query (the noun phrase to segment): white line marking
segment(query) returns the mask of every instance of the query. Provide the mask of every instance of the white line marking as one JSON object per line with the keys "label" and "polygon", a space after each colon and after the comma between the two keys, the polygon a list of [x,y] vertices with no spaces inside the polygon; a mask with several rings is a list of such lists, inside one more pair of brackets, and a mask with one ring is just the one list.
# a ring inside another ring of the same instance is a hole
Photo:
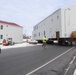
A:
{"label": "white line marking", "polygon": [[43,65],[32,71],[26,74],[26,75],[30,75],[40,69],[52,62],[63,55],[72,50],[74,47],[71,48],[66,51],[55,58],[51,60]]}
{"label": "white line marking", "polygon": [[66,70],[64,74],[65,75],[66,75],[74,61],[75,61],[76,57],[75,55],[71,61],[70,61],[69,65]]}
{"label": "white line marking", "polygon": [[74,73],[73,75],[76,75],[76,70],[75,68]]}

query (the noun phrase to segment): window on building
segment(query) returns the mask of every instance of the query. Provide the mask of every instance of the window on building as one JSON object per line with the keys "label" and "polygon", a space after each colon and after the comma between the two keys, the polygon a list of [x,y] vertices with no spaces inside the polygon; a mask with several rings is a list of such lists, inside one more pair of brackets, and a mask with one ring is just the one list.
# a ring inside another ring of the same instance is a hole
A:
{"label": "window on building", "polygon": [[35,26],[34,27],[34,31],[38,29],[38,25],[37,25]]}
{"label": "window on building", "polygon": [[53,22],[53,19],[50,20]]}
{"label": "window on building", "polygon": [[3,39],[3,35],[0,35],[0,39]]}
{"label": "window on building", "polygon": [[8,36],[8,34],[5,35]]}
{"label": "window on building", "polygon": [[39,31],[39,35],[40,37],[40,33]]}
{"label": "window on building", "polygon": [[9,25],[5,26],[8,27],[8,26]]}
{"label": "window on building", "polygon": [[1,25],[1,29],[3,29],[3,25]]}
{"label": "window on building", "polygon": [[45,27],[45,22],[44,25]]}
{"label": "window on building", "polygon": [[37,24],[37,28],[38,30],[38,26]]}
{"label": "window on building", "polygon": [[44,30],[44,34],[45,36],[45,32]]}
{"label": "window on building", "polygon": [[34,37],[36,37],[36,34],[34,34]]}
{"label": "window on building", "polygon": [[59,19],[59,16],[57,16],[57,19]]}
{"label": "window on building", "polygon": [[33,28],[34,32],[35,30],[35,25]]}

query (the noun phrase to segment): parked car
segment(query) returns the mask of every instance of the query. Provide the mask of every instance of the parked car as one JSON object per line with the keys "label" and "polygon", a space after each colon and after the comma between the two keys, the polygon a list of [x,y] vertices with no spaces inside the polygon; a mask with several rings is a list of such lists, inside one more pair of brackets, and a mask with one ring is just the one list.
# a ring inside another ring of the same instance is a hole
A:
{"label": "parked car", "polygon": [[14,41],[13,43],[12,39],[7,38],[9,39],[5,40],[7,39],[3,39],[2,44],[3,46],[14,45]]}
{"label": "parked car", "polygon": [[35,40],[31,40],[27,42],[30,44],[37,44],[39,42]]}

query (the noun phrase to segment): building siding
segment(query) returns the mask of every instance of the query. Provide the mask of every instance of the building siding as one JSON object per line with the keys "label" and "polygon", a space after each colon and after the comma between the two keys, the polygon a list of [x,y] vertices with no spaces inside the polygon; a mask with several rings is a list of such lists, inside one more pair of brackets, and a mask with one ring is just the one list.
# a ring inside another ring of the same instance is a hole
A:
{"label": "building siding", "polygon": [[[41,40],[44,35],[43,32],[44,30],[46,34],[47,39],[48,38],[56,38],[56,33],[58,30],[60,34],[60,38],[69,38],[71,35],[72,31],[76,31],[76,4],[71,4],[73,5],[66,6],[57,10],[54,12],[49,16],[42,21],[36,25],[36,26],[40,27],[37,29],[32,31],[34,32],[32,32],[33,36],[32,34],[33,39],[37,40]],[[38,36],[38,34],[39,33],[42,35]],[[34,37],[34,34],[36,34],[36,37]],[[35,28],[35,26],[33,27]]]}
{"label": "building siding", "polygon": [[3,39],[0,39],[0,44],[4,38],[5,39],[7,40],[8,38],[12,38],[12,41],[18,43],[18,42],[22,42],[23,40],[23,35],[22,37],[23,32],[23,28],[18,26],[8,24],[2,23],[0,23],[0,26],[3,25],[3,29],[0,29],[0,35],[3,35]]}

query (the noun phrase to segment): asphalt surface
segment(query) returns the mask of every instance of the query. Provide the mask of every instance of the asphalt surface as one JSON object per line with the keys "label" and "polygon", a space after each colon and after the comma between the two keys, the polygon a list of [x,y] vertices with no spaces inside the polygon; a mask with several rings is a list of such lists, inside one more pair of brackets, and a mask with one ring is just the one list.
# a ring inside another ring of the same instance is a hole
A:
{"label": "asphalt surface", "polygon": [[[45,48],[47,49],[42,48],[42,46],[36,46],[28,47],[9,49],[5,49],[1,51],[0,58],[0,75],[29,75],[28,73],[29,73],[39,67],[51,60],[52,60],[69,49],[73,47],[69,46],[63,46],[53,45],[49,45]],[[57,73],[61,75],[62,73],[62,75],[66,72],[64,70],[69,62],[72,58],[73,54],[74,55],[76,49],[75,47],[72,51],[67,54],[64,55],[55,60],[44,67],[38,70],[31,74],[30,75],[57,75]]]}

